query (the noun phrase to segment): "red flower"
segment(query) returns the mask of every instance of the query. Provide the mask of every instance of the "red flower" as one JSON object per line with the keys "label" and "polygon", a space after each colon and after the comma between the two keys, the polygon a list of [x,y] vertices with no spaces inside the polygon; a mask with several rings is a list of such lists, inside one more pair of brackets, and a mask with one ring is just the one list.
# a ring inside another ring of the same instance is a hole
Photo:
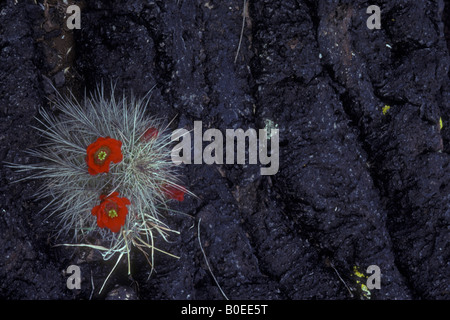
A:
{"label": "red flower", "polygon": [[163,188],[164,192],[168,198],[173,199],[179,201],[183,201],[184,199],[184,194],[186,193],[186,189],[184,187],[180,186],[174,187],[176,186],[168,185],[170,186],[166,186]]}
{"label": "red flower", "polygon": [[109,167],[111,162],[117,163],[123,160],[123,156],[121,150],[122,142],[118,140],[113,139],[109,137],[104,138],[100,136],[94,143],[90,144],[87,148],[87,154],[86,161],[88,166],[88,170],[89,174],[94,175],[104,172],[109,172]]}
{"label": "red flower", "polygon": [[97,225],[101,228],[107,227],[113,232],[119,232],[121,227],[125,224],[126,217],[128,212],[126,205],[130,205],[129,199],[125,198],[121,198],[117,197],[119,192],[113,192],[110,196],[101,195],[100,198],[101,201],[100,205],[96,206],[92,209],[92,215],[97,216]]}
{"label": "red flower", "polygon": [[155,128],[151,127],[145,131],[141,138],[141,141],[146,142],[150,141],[152,139],[156,139],[159,133],[159,131]]}

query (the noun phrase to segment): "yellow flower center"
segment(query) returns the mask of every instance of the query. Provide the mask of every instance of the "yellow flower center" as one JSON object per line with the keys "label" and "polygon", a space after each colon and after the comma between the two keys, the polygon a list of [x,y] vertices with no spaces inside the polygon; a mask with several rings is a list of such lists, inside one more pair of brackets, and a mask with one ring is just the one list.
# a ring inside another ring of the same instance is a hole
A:
{"label": "yellow flower center", "polygon": [[118,212],[119,208],[117,204],[115,202],[109,201],[108,201],[105,206],[104,211],[108,216],[110,218],[114,218],[118,217]]}
{"label": "yellow flower center", "polygon": [[105,151],[101,151],[98,155],[98,159],[101,161],[105,160],[105,159],[107,155],[107,153]]}
{"label": "yellow flower center", "polygon": [[108,211],[108,215],[110,218],[114,218],[118,216],[118,214],[116,210],[114,209],[112,209]]}
{"label": "yellow flower center", "polygon": [[111,152],[111,149],[107,146],[101,146],[94,154],[94,163],[98,165],[102,165],[109,156]]}

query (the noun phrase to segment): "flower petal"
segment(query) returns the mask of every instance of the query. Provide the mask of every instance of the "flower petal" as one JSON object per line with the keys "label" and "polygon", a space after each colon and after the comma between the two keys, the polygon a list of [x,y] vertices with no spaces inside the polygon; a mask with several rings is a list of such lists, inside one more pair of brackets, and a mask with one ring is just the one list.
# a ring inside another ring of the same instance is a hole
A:
{"label": "flower petal", "polygon": [[87,155],[85,160],[88,166],[88,171],[90,175],[94,175],[105,172],[109,172],[110,162],[117,163],[123,160],[123,156],[121,150],[122,142],[118,140],[113,139],[109,137],[99,137],[95,142],[89,145],[86,149]]}
{"label": "flower petal", "polygon": [[184,201],[184,194],[186,193],[186,189],[184,187],[180,186],[174,187],[176,186],[169,185],[164,188],[164,191],[167,197],[181,202],[182,201]]}
{"label": "flower petal", "polygon": [[[102,195],[100,197],[101,202],[100,205],[96,206],[92,209],[92,214],[97,216],[97,225],[101,228],[105,227],[109,229],[113,232],[119,232],[121,227],[125,224],[127,213],[128,215],[128,208],[125,206],[131,204],[130,199],[118,197],[119,193],[114,191],[110,196]],[[111,207],[116,211],[114,215],[111,215]]]}
{"label": "flower petal", "polygon": [[156,128],[150,127],[144,133],[141,138],[141,141],[146,142],[150,141],[152,139],[156,139],[159,133],[159,132]]}

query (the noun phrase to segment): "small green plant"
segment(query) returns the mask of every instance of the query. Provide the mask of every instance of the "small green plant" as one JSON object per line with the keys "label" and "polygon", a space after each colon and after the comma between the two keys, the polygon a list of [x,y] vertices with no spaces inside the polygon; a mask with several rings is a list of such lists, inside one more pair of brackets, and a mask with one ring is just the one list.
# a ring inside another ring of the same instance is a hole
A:
{"label": "small green plant", "polygon": [[357,286],[356,290],[359,294],[359,298],[362,300],[370,300],[371,298],[371,293],[366,284],[367,278],[367,276],[359,270],[358,266],[353,266],[353,270],[352,275]]}
{"label": "small green plant", "polygon": [[[130,251],[133,246],[143,252],[153,271],[155,250],[165,252],[154,247],[154,237],[158,235],[167,240],[170,233],[177,233],[164,222],[164,215],[171,210],[168,203],[172,200],[182,201],[187,190],[181,185],[170,156],[170,135],[160,120],[146,116],[145,112],[148,99],[136,99],[133,95],[128,99],[124,96],[116,101],[113,85],[110,98],[105,97],[103,86],[100,86],[94,94],[86,98],[81,105],[72,95],[68,98],[59,95],[54,104],[61,115],[57,117],[47,111],[41,110],[39,120],[41,127],[35,129],[40,132],[45,140],[44,144],[28,153],[41,162],[23,165],[11,164],[16,170],[27,173],[23,179],[42,179],[42,184],[35,196],[40,199],[49,197],[50,201],[44,209],[56,216],[59,222],[55,235],[66,239],[72,234],[72,243],[65,243],[66,246],[87,246],[100,251],[105,261],[118,254],[117,264],[125,254],[128,259],[128,272],[130,272]],[[90,243],[88,239],[95,239],[95,243]]]}

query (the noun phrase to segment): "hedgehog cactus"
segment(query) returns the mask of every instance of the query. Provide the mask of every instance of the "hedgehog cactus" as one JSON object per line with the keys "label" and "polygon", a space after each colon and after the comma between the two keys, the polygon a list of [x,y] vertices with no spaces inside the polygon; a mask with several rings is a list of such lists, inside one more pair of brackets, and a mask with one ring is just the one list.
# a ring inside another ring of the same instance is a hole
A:
{"label": "hedgehog cactus", "polygon": [[[114,98],[114,86],[109,99],[105,97],[103,87],[99,87],[93,95],[85,98],[81,105],[72,95],[70,99],[58,95],[55,105],[61,114],[57,117],[44,110],[40,111],[39,121],[43,128],[34,128],[42,133],[46,140],[44,144],[29,153],[34,157],[40,159],[40,163],[12,166],[28,175],[24,179],[42,179],[43,183],[36,194],[38,198],[51,198],[50,203],[46,207],[51,213],[56,215],[59,221],[56,237],[73,233],[73,246],[90,246],[101,251],[105,261],[118,252],[120,258],[126,254],[129,260],[130,247],[135,246],[152,259],[148,261],[153,267],[153,251],[158,249],[153,246],[155,233],[166,239],[171,230],[163,221],[164,214],[171,210],[167,203],[173,199],[182,201],[187,190],[179,184],[179,180],[170,157],[170,135],[159,120],[146,116],[145,111],[148,100],[122,97],[119,101]],[[94,236],[101,245],[86,243],[88,236]]]}

